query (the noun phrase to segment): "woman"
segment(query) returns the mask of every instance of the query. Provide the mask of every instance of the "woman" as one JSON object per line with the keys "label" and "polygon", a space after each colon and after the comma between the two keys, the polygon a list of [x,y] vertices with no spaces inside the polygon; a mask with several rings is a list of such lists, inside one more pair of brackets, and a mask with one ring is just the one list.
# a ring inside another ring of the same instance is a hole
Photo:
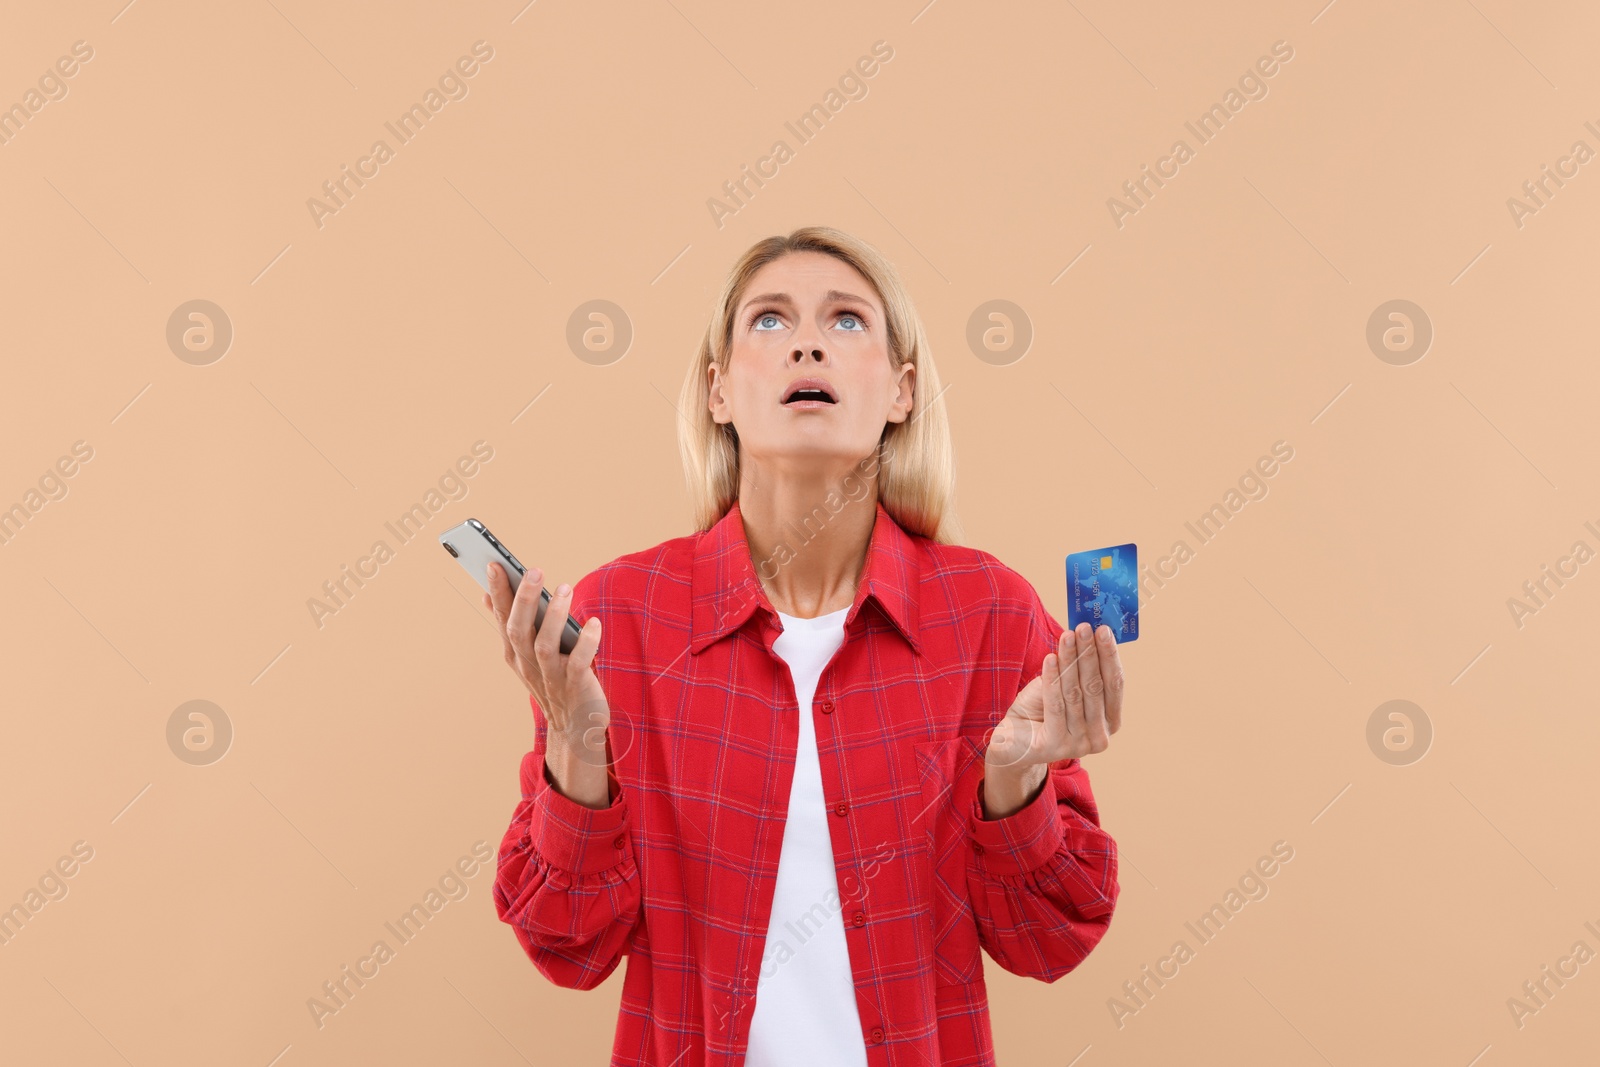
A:
{"label": "woman", "polygon": [[[486,600],[500,622],[506,659],[529,689],[537,736],[521,767],[522,797],[499,850],[496,907],[542,974],[565,988],[594,988],[630,953],[611,1064],[643,1067],[993,1064],[980,944],[1005,970],[1051,982],[1074,968],[1105,934],[1118,893],[1116,844],[1102,829],[1080,756],[1104,750],[1120,724],[1124,677],[1109,627],[1063,632],[1028,582],[984,551],[954,545],[952,448],[925,331],[894,269],[871,247],[837,230],[813,226],[756,243],[732,269],[682,393],[680,442],[700,531],[618,559],[555,592],[535,636],[540,569],[530,568],[515,597],[497,567]],[[569,657],[555,649],[568,614],[587,621]]]}

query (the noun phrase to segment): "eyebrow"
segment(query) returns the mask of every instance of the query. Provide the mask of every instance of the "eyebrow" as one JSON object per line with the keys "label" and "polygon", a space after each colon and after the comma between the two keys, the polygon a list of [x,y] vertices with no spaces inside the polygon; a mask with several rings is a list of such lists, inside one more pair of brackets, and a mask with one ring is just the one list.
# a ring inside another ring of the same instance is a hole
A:
{"label": "eyebrow", "polygon": [[[794,306],[794,301],[787,293],[766,293],[749,298],[740,305],[741,309],[757,303],[779,303]],[[856,295],[838,290],[829,290],[824,295],[824,303],[849,302],[859,303],[870,308],[872,304],[864,298]]]}

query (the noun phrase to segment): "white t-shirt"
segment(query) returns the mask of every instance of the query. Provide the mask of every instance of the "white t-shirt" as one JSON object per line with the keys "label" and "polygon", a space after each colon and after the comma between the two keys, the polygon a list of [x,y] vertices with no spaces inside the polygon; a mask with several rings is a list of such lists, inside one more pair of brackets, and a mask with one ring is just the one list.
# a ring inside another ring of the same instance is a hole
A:
{"label": "white t-shirt", "polygon": [[786,825],[745,1060],[748,1067],[865,1067],[867,1060],[847,946],[811,706],[820,674],[843,640],[846,608],[810,620],[779,613],[783,628],[773,649],[788,664],[798,703],[799,734]]}

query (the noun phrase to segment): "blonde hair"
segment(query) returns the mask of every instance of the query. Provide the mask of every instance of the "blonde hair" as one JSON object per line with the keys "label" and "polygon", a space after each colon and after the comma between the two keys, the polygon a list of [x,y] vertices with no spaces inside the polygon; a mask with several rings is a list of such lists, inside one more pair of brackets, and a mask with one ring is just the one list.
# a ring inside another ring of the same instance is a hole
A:
{"label": "blonde hair", "polygon": [[870,463],[878,482],[878,498],[902,529],[945,543],[957,543],[962,533],[954,511],[954,459],[946,408],[934,402],[941,388],[923,323],[893,266],[869,244],[839,230],[817,226],[763,239],[749,248],[733,265],[714,304],[710,323],[680,391],[679,443],[697,531],[707,530],[725,515],[738,496],[740,469],[738,438],[732,424],[717,424],[709,409],[708,367],[714,361],[726,371],[736,310],[752,277],[765,265],[789,253],[816,252],[834,256],[855,269],[873,285],[886,311],[889,358],[896,369],[909,362],[915,366],[912,414],[902,423],[887,423],[873,457],[865,458],[860,466]]}

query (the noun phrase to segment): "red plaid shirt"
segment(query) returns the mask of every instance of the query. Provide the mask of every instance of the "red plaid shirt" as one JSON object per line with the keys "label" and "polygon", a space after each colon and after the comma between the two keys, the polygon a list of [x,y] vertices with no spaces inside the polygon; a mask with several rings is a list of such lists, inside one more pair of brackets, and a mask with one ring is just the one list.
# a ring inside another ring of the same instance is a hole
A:
{"label": "red plaid shirt", "polygon": [[[758,581],[736,503],[712,529],[619,558],[576,582],[571,614],[604,620],[595,669],[610,703],[610,807],[592,810],[557,793],[544,766],[546,723],[535,699],[536,741],[521,763],[521,800],[500,846],[495,905],[537,968],[559,986],[589,990],[605,980],[628,954],[611,1067],[736,1067],[743,1063],[775,887],[799,732],[792,676],[772,647],[782,625]],[[1087,775],[1077,759],[1054,764],[1036,800],[1005,819],[984,820],[979,796],[987,737],[1063,632],[1028,582],[988,553],[907,534],[879,503],[864,570],[846,619],[844,641],[821,674],[811,706],[840,894],[833,905],[844,925],[862,1033],[872,1067],[986,1066],[995,1063],[980,945],[1006,971],[1052,983],[1083,960],[1108,929],[1118,891],[1116,845],[1101,826]]]}

